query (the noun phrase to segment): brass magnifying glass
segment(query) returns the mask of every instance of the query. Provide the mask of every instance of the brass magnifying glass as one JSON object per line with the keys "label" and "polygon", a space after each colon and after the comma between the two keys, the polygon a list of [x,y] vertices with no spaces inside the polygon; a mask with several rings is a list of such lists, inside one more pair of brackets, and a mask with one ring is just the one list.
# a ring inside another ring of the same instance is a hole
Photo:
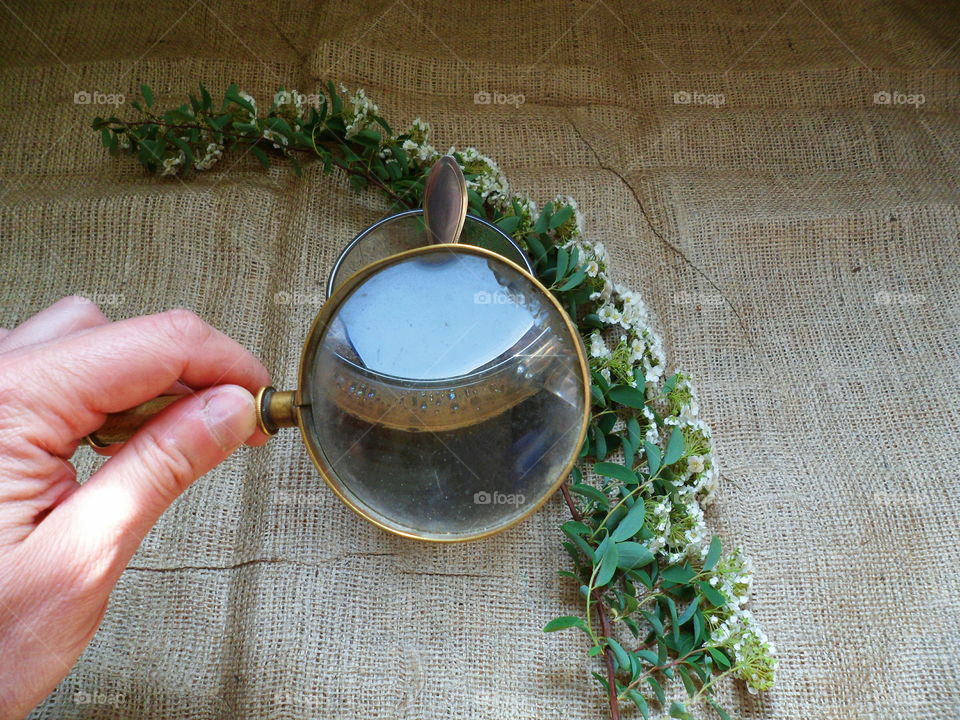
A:
{"label": "brass magnifying glass", "polygon": [[[403,215],[404,234],[420,245],[398,251],[388,242],[384,255],[344,277],[349,264],[342,255],[329,279],[332,292],[314,320],[302,349],[297,390],[261,389],[257,395],[258,425],[270,436],[285,427],[297,426],[310,456],[326,483],[349,507],[377,526],[406,537],[443,542],[477,539],[504,530],[531,514],[557,490],[577,459],[589,421],[589,375],[584,349],[575,325],[550,292],[524,266],[487,247],[460,241],[472,221],[461,212],[453,242],[435,242],[456,220],[456,212]],[[166,396],[112,417],[88,439],[96,446],[124,440],[141,423],[177,398]],[[376,253],[376,233],[362,233],[343,255]]]}

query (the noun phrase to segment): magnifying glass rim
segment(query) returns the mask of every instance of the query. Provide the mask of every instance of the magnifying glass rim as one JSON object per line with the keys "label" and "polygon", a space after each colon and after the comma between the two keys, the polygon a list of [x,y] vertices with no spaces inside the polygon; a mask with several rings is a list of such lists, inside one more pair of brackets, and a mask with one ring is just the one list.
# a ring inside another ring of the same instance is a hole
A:
{"label": "magnifying glass rim", "polygon": [[[326,290],[327,298],[332,297],[334,290],[334,280],[339,269],[350,253],[365,237],[385,225],[403,218],[423,214],[423,208],[404,211],[387,216],[379,220],[362,231],[349,242],[340,253],[329,274]],[[497,234],[509,244],[516,249],[518,253],[525,261],[524,268],[528,273],[533,274],[533,267],[530,259],[515,240],[494,224],[483,218],[467,213],[465,222],[470,221],[478,222]]]}
{"label": "magnifying glass rim", "polygon": [[[463,243],[449,244],[432,244],[410,249],[373,262],[359,269],[340,285],[328,298],[312,322],[302,349],[294,408],[295,417],[306,449],[324,481],[339,499],[361,517],[384,530],[403,537],[431,542],[446,543],[464,542],[482,539],[509,529],[535,513],[553,496],[566,479],[576,463],[586,435],[591,413],[590,375],[586,352],[580,333],[566,311],[545,285],[523,267],[492,250]],[[391,525],[386,516],[376,517],[374,509],[351,498],[334,478],[335,474],[323,458],[319,444],[315,447],[313,439],[315,433],[309,432],[313,423],[312,412],[308,413],[304,388],[307,378],[307,363],[334,314],[356,286],[383,267],[395,264],[405,259],[440,250],[446,250],[453,253],[465,253],[502,262],[518,273],[539,290],[560,313],[568,333],[573,338],[581,377],[583,408],[579,432],[569,460],[554,482],[541,498],[522,513],[505,524],[470,534],[449,536],[420,533]]]}

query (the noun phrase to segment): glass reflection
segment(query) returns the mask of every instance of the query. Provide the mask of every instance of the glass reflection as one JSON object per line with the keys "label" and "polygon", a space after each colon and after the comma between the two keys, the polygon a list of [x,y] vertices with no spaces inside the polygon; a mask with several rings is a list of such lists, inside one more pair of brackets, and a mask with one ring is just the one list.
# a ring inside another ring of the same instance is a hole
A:
{"label": "glass reflection", "polygon": [[439,249],[388,264],[366,279],[341,304],[318,343],[304,387],[309,403],[314,447],[332,471],[334,482],[355,504],[394,529],[438,537],[476,535],[505,525],[542,499],[576,453],[585,404],[577,341],[568,331],[563,316],[529,280],[504,262],[485,256]]}

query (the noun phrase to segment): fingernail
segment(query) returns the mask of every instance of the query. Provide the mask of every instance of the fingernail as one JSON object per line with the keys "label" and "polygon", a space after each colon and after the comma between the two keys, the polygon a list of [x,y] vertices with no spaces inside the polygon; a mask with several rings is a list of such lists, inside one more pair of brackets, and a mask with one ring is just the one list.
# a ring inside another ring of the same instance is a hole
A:
{"label": "fingernail", "polygon": [[204,422],[222,449],[230,452],[248,439],[255,429],[255,412],[253,396],[246,390],[238,386],[223,386],[207,396],[203,408]]}

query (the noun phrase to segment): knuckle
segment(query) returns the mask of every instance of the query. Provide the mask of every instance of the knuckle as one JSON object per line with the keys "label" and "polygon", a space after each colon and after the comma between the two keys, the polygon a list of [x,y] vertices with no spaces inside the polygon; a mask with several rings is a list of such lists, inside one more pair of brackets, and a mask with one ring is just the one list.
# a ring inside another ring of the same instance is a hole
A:
{"label": "knuckle", "polygon": [[174,438],[164,434],[159,434],[149,438],[140,451],[142,465],[161,494],[161,498],[164,503],[169,503],[189,486],[197,476],[197,468],[192,459]]}
{"label": "knuckle", "polygon": [[162,330],[172,339],[181,342],[186,341],[202,343],[207,337],[211,329],[195,312],[184,308],[176,308],[157,315]]}

